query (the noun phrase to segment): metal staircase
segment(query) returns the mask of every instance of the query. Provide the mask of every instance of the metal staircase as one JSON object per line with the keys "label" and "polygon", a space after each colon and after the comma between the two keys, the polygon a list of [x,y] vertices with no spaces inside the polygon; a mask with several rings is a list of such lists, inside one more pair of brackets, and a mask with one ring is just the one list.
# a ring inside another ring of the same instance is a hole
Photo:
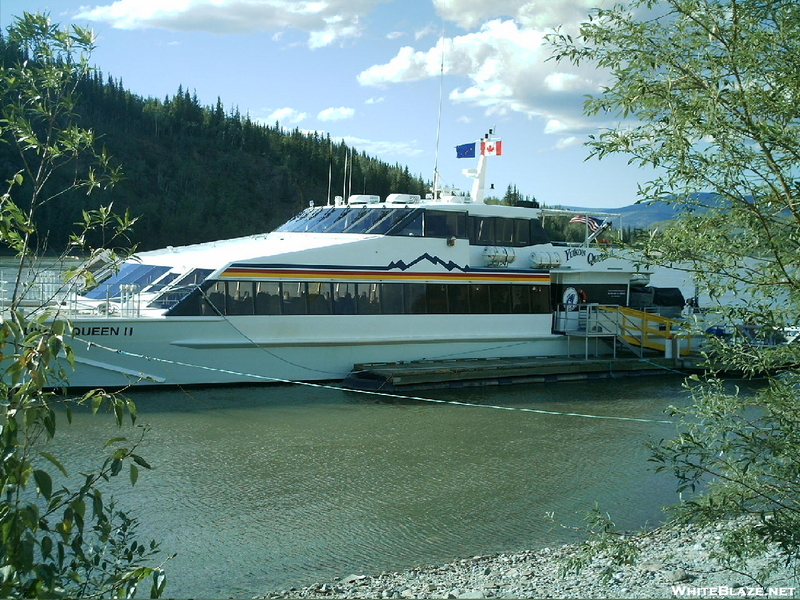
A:
{"label": "metal staircase", "polygon": [[612,305],[588,304],[584,305],[563,305],[555,312],[553,331],[583,340],[585,354],[588,359],[590,340],[595,340],[595,355],[597,355],[600,341],[605,338],[613,348],[615,358],[618,345],[642,358],[648,351],[669,358],[693,354],[692,339],[687,333],[684,323],[655,314],[620,306]]}

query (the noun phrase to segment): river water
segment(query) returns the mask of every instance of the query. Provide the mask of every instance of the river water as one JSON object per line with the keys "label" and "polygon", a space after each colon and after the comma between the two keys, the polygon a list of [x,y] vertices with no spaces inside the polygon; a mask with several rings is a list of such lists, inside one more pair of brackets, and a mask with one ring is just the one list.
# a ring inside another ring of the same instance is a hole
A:
{"label": "river water", "polygon": [[[686,404],[681,375],[476,388],[418,393],[424,398],[479,404],[471,406],[389,398],[323,387],[295,386],[248,386],[179,390],[138,390],[128,393],[140,409],[138,423],[152,426],[139,451],[155,469],[142,472],[134,489],[123,475],[107,487],[119,507],[140,519],[140,540],[159,539],[164,555],[178,553],[167,565],[167,597],[245,597],[355,574],[399,570],[487,553],[537,548],[577,540],[582,536],[572,529],[595,504],[610,512],[621,528],[635,528],[662,521],[662,507],[678,500],[673,479],[653,472],[646,443],[674,435],[674,426],[662,423],[666,406]],[[77,413],[71,427],[62,419],[53,447],[79,482],[81,470],[101,463],[103,441],[119,435],[110,415]],[[687,278],[657,277],[653,285],[681,287],[688,298],[694,292]],[[563,415],[499,409],[492,406],[576,414]],[[630,417],[645,421],[601,419],[575,415]],[[137,437],[129,426],[123,434]]]}
{"label": "river water", "polygon": [[[487,553],[537,548],[578,539],[579,533],[551,524],[548,511],[563,525],[580,525],[584,512],[598,503],[625,529],[660,522],[662,506],[678,500],[672,478],[652,472],[645,443],[673,435],[673,425],[653,422],[613,420],[499,409],[488,406],[661,420],[668,405],[686,403],[681,376],[652,377],[477,388],[419,393],[420,397],[480,404],[476,407],[380,397],[335,389],[301,386],[254,386],[165,391],[138,391],[131,394],[139,409],[139,423],[151,425],[140,452],[155,468],[142,473],[133,490],[124,476],[109,488],[120,506],[141,519],[140,538],[158,538],[165,553],[178,553],[167,565],[167,597],[244,597],[354,574],[398,570]],[[102,441],[117,435],[110,415],[77,414],[73,426],[61,425],[55,445],[74,473],[99,460]]]}

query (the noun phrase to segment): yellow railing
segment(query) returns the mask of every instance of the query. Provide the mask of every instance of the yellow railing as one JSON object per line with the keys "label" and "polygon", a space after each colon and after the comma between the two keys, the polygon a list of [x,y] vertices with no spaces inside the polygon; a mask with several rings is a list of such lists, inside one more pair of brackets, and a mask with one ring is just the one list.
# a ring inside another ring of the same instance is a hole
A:
{"label": "yellow railing", "polygon": [[684,323],[659,315],[625,307],[615,306],[599,306],[600,310],[609,313],[616,313],[617,336],[631,345],[656,350],[667,353],[672,349],[678,355],[688,355],[692,353],[692,337],[688,334]]}

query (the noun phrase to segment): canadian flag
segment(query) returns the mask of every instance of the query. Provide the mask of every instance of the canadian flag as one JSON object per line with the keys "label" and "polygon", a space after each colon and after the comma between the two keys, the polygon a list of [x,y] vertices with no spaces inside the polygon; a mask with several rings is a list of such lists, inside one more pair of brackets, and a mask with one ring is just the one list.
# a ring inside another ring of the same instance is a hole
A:
{"label": "canadian flag", "polygon": [[502,141],[481,141],[481,155],[486,156],[498,156],[502,154]]}

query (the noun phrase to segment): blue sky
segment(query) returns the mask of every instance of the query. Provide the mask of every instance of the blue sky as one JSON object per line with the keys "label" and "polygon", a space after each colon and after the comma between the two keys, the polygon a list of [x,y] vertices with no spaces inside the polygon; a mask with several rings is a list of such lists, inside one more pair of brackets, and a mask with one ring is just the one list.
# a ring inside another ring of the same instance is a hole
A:
{"label": "blue sky", "polygon": [[[256,120],[325,132],[387,162],[407,165],[412,172],[432,181],[436,162],[443,183],[469,190],[471,182],[460,171],[475,166],[472,159],[456,159],[454,146],[478,139],[491,127],[503,142],[503,156],[491,158],[487,179],[501,195],[510,183],[546,204],[614,208],[634,203],[637,183],[644,183],[652,174],[627,165],[627,157],[587,160],[586,137],[606,124],[582,116],[583,97],[598,90],[606,75],[590,67],[577,68],[547,60],[549,52],[541,37],[559,26],[571,32],[601,0],[319,0],[120,0],[88,5],[80,0],[0,0],[0,23],[4,29],[21,12],[49,12],[54,23],[90,26],[99,37],[93,62],[138,96],[163,98],[175,94],[179,85],[196,94],[203,105],[214,105],[219,97],[228,111],[236,107]],[[440,143],[436,159],[440,88],[442,92]]]}

